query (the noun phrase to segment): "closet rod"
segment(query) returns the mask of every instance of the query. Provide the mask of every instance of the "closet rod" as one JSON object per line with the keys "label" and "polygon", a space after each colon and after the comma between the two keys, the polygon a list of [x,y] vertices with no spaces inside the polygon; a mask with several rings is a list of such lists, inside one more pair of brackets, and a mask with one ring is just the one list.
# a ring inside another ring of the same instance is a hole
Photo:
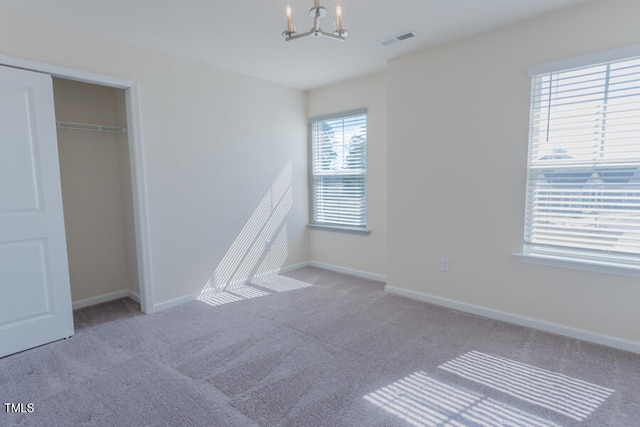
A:
{"label": "closet rod", "polygon": [[57,121],[56,124],[58,128],[69,129],[82,130],[102,132],[112,133],[116,133],[127,134],[127,128],[118,127],[116,126],[102,125],[81,123],[73,122],[61,121]]}

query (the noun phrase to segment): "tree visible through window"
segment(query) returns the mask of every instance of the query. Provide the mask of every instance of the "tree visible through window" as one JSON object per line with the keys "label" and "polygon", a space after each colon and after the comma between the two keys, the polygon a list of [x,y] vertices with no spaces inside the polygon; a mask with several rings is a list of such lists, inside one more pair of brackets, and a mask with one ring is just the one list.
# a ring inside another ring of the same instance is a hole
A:
{"label": "tree visible through window", "polygon": [[636,266],[640,263],[640,58],[634,58],[533,76],[525,237],[525,253],[566,257],[574,259]]}
{"label": "tree visible through window", "polygon": [[366,228],[366,148],[367,134],[365,109],[310,119],[311,133],[312,206],[312,224],[325,225],[356,228]]}

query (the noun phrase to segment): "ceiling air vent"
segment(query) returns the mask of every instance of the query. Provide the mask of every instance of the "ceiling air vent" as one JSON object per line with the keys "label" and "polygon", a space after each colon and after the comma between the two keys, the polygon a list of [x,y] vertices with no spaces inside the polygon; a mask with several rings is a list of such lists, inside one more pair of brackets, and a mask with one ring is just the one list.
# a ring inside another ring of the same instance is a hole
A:
{"label": "ceiling air vent", "polygon": [[378,44],[382,46],[388,46],[395,43],[407,40],[408,39],[415,37],[416,35],[414,31],[407,31],[407,32],[397,35],[378,41]]}

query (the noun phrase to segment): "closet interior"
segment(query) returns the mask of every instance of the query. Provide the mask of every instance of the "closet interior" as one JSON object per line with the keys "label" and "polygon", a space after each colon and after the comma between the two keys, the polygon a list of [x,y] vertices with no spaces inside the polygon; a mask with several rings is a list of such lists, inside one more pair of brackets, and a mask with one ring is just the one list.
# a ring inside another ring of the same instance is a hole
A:
{"label": "closet interior", "polygon": [[54,78],[53,83],[61,179],[72,301],[75,309],[127,296],[139,301],[139,290],[133,208],[132,185],[124,90],[63,79]]}

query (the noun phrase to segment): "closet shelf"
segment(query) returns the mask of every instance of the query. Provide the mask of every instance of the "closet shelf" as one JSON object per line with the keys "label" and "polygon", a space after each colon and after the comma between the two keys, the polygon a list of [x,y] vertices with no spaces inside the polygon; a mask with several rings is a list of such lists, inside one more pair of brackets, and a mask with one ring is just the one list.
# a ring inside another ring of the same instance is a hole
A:
{"label": "closet shelf", "polygon": [[112,133],[127,134],[127,128],[117,127],[118,126],[103,125],[82,123],[63,121],[57,121],[56,124],[58,128],[80,130],[92,131],[101,132]]}

